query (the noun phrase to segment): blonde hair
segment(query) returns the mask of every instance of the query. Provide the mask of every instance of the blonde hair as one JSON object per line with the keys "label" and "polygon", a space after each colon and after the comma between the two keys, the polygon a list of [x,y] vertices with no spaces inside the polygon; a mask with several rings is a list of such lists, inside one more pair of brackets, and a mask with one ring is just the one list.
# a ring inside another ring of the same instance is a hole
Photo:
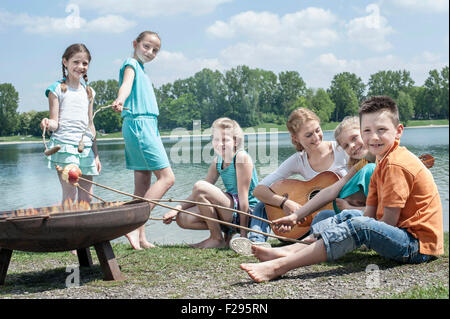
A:
{"label": "blonde hair", "polygon": [[[357,116],[347,116],[342,120],[336,128],[334,132],[334,137],[337,143],[342,147],[342,141],[340,141],[340,137],[343,131],[347,130],[354,129],[360,130],[360,126],[359,117]],[[351,167],[360,161],[362,161],[358,159],[350,158],[349,157],[348,166]]]}
{"label": "blonde hair", "polygon": [[[306,108],[301,107],[291,112],[291,113],[286,124],[287,128],[292,136],[299,132],[302,126],[307,122],[312,120],[317,121],[320,125],[320,120],[318,116],[312,111]],[[294,138],[292,138],[292,143],[295,147],[297,151],[303,151],[304,147],[298,142],[294,141]]]}
{"label": "blonde hair", "polygon": [[339,139],[341,134],[344,130],[353,129],[358,129],[359,131],[360,127],[359,118],[356,116],[347,116],[342,120],[336,128],[334,132],[334,137],[337,143],[340,145],[342,144]]}
{"label": "blonde hair", "polygon": [[236,146],[236,150],[240,150],[243,149],[244,145],[244,136],[243,131],[239,124],[235,121],[227,117],[223,117],[217,119],[213,122],[211,127],[212,131],[212,134],[214,134],[214,130],[219,129],[227,130],[227,132],[231,133],[232,136],[235,141]]}

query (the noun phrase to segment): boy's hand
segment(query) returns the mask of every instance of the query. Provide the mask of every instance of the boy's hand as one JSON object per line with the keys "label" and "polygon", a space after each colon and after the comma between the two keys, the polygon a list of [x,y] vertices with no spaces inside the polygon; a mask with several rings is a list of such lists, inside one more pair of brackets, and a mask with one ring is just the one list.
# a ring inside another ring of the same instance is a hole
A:
{"label": "boy's hand", "polygon": [[291,231],[292,227],[296,225],[298,222],[297,215],[295,214],[291,214],[289,215],[272,221],[276,229],[281,232],[287,232]]}

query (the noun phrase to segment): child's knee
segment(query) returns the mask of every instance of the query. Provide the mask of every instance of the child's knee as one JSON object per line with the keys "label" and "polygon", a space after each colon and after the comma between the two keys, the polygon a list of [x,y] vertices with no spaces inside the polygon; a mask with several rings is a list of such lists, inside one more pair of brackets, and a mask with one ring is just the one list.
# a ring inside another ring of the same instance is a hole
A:
{"label": "child's knee", "polygon": [[168,190],[170,188],[174,185],[175,181],[175,176],[172,171],[171,169],[160,176],[159,181],[159,182],[164,183],[164,184]]}
{"label": "child's knee", "polygon": [[209,185],[211,185],[207,182],[202,180],[196,182],[193,187],[193,195],[196,197],[205,195],[208,191]]}

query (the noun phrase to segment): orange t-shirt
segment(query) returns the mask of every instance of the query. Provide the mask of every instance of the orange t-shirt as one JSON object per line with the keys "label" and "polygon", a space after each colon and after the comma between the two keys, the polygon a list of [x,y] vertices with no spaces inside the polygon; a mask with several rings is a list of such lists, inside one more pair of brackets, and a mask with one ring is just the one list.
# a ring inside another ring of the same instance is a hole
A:
{"label": "orange t-shirt", "polygon": [[376,219],[380,220],[383,216],[385,207],[396,207],[402,209],[396,226],[405,229],[420,241],[419,253],[430,255],[444,254],[443,239],[443,218],[441,202],[437,187],[431,173],[418,158],[404,147],[400,147],[397,139],[392,148],[377,164],[370,181],[368,197],[366,201],[366,206],[377,206]]}

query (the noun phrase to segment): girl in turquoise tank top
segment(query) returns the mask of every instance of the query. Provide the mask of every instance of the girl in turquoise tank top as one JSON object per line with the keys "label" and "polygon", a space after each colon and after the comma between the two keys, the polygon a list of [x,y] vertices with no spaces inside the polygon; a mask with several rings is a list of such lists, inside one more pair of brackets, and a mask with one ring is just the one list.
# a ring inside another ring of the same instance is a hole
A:
{"label": "girl in turquoise tank top", "polygon": [[[216,155],[208,170],[206,178],[194,184],[192,192],[186,200],[208,203],[231,208],[250,213],[258,201],[253,195],[253,190],[258,183],[257,173],[250,155],[243,149],[244,139],[242,130],[237,122],[228,118],[218,118],[212,125],[212,144]],[[163,216],[165,225],[170,223],[175,216],[178,226],[185,229],[210,230],[210,237],[190,246],[198,248],[219,248],[228,247],[233,231],[237,231],[237,228],[225,227],[218,223],[174,210],[170,211]],[[212,218],[247,227],[249,223],[249,216],[212,207],[183,203],[174,208],[191,211]],[[221,189],[215,185],[220,175],[226,190]],[[240,229],[240,237],[247,237],[247,231]]]}

